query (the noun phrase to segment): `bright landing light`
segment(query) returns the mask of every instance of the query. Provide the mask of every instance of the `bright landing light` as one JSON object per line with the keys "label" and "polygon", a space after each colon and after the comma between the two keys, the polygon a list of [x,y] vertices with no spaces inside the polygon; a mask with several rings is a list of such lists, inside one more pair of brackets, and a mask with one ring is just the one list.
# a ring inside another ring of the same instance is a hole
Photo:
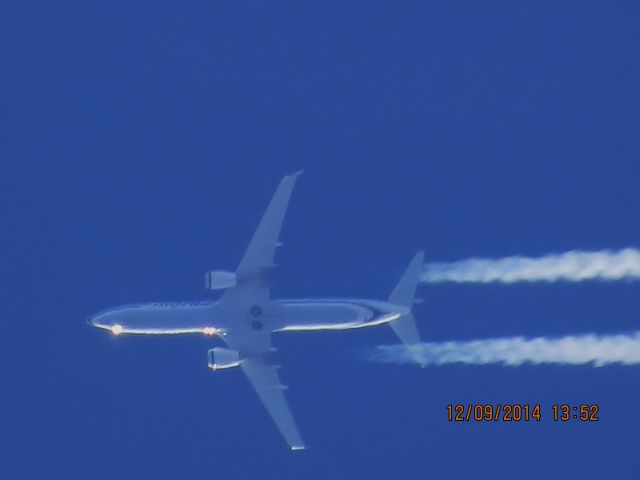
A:
{"label": "bright landing light", "polygon": [[118,324],[115,324],[111,326],[111,330],[112,334],[116,335],[120,335],[123,331],[123,329],[122,325]]}
{"label": "bright landing light", "polygon": [[205,335],[212,336],[217,334],[217,330],[213,327],[205,327],[204,329],[203,327],[202,333]]}

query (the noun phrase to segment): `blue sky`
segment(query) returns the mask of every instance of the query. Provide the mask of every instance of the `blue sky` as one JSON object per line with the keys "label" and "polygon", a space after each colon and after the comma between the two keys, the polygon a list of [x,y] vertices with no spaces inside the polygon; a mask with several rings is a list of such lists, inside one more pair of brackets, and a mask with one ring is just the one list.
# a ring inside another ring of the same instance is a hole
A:
{"label": "blue sky", "polygon": [[[111,338],[86,326],[86,316],[109,306],[138,301],[204,299],[203,272],[235,267],[276,184],[283,175],[303,168],[285,224],[274,295],[386,297],[418,247],[433,261],[638,246],[640,119],[640,9],[635,2],[489,2],[429,2],[215,3],[200,2],[34,2],[3,6],[0,21],[2,167],[0,185],[3,224],[0,287],[4,309],[0,354],[0,464],[3,478],[249,478],[460,477],[525,478],[636,478],[640,467],[637,451],[640,370],[634,367],[448,366],[423,369],[363,362],[362,349],[396,341],[388,327],[341,334],[277,336],[291,406],[310,450],[297,456],[288,452],[245,379],[235,370],[214,376],[206,368],[206,351],[213,341],[203,338]],[[636,283],[423,286],[416,313],[423,338],[430,340],[636,331],[640,320]],[[453,424],[446,421],[446,403],[541,403],[547,413],[553,403],[599,403],[602,420],[596,424],[558,424],[547,418],[536,424]]]}

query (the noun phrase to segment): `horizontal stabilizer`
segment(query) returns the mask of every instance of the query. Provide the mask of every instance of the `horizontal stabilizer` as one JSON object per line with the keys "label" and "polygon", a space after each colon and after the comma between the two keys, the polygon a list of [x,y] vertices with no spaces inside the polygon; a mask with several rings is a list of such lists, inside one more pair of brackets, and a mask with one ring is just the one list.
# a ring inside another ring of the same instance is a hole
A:
{"label": "horizontal stabilizer", "polygon": [[411,312],[411,308],[416,301],[414,297],[419,280],[424,260],[424,251],[419,251],[415,255],[404,274],[393,291],[389,298],[390,303],[407,308],[407,311],[401,315],[398,319],[390,323],[391,327],[410,352],[418,364],[424,367],[426,364],[421,347],[419,334],[413,314]]}
{"label": "horizontal stabilizer", "polygon": [[426,362],[423,355],[421,343],[414,316],[411,312],[403,315],[399,318],[389,324],[394,331],[407,348],[418,364],[422,367],[426,367]]}
{"label": "horizontal stabilizer", "polygon": [[390,303],[392,303],[410,308],[413,303],[416,290],[424,260],[424,251],[418,251],[415,255],[404,274],[393,291],[389,298]]}

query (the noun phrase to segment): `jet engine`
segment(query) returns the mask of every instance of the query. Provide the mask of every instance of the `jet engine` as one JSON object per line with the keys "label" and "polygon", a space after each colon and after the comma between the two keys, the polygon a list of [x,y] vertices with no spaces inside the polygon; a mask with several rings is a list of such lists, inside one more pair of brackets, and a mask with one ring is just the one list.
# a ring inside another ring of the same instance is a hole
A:
{"label": "jet engine", "polygon": [[240,357],[238,351],[219,347],[217,347],[208,351],[208,367],[214,371],[236,367],[240,366]]}
{"label": "jet engine", "polygon": [[226,289],[232,287],[236,285],[236,275],[232,272],[224,271],[218,270],[220,271],[213,271],[205,273],[205,285],[207,289],[212,290],[217,290]]}

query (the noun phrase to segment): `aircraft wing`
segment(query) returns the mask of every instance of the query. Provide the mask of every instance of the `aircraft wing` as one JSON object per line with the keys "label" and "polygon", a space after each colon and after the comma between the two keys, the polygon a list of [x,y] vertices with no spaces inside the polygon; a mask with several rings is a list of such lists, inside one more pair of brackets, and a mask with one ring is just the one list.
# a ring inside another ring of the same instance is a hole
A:
{"label": "aircraft wing", "polygon": [[244,359],[241,363],[241,366],[281,433],[292,450],[300,450],[305,448],[290,410],[284,394],[286,387],[281,384],[277,372],[278,366],[271,364],[263,358],[259,357],[252,357]]}
{"label": "aircraft wing", "polygon": [[268,280],[268,274],[273,269],[275,250],[279,243],[278,239],[293,187],[298,176],[301,172],[286,176],[282,179],[265,212],[236,271],[236,286],[226,290],[222,297],[223,300],[239,298],[248,302],[253,303],[267,300],[270,294]]}
{"label": "aircraft wing", "polygon": [[238,350],[242,357],[240,365],[267,410],[289,446],[293,450],[301,450],[305,448],[284,394],[285,386],[281,384],[277,371],[279,366],[274,364],[271,357],[274,350],[271,346],[271,334],[267,331],[263,331],[258,334],[254,334],[249,337],[234,338],[231,334],[225,339],[229,346]]}

